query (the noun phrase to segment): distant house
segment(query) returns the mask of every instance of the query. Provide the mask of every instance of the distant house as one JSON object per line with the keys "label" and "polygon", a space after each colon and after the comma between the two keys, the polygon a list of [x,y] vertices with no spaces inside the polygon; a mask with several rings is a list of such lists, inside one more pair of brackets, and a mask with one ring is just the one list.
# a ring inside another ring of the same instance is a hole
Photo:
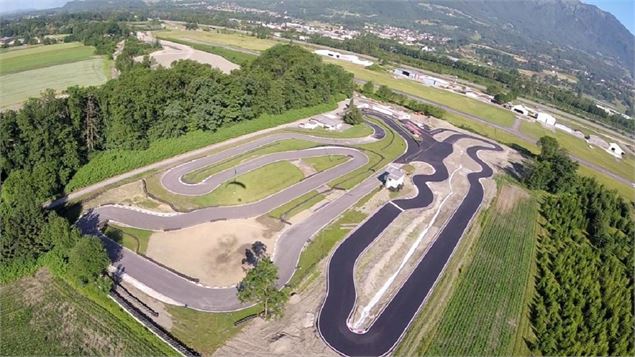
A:
{"label": "distant house", "polygon": [[398,190],[402,188],[404,184],[405,174],[401,169],[391,166],[389,166],[386,171],[384,175],[384,184],[386,188],[393,190]]}
{"label": "distant house", "polygon": [[610,143],[609,145],[609,149],[607,151],[612,155],[618,158],[622,158],[625,152],[622,149],[618,144],[614,143]]}
{"label": "distant house", "polygon": [[547,113],[542,112],[538,112],[536,119],[539,122],[545,125],[554,126],[556,123],[556,119],[551,115]]}

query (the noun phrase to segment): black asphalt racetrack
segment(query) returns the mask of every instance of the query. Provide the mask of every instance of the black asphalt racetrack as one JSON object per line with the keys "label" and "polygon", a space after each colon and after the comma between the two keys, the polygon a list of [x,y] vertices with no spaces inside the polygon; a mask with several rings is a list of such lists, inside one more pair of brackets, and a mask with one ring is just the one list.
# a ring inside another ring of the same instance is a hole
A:
{"label": "black asphalt racetrack", "polygon": [[500,146],[490,143],[485,146],[472,146],[467,149],[466,154],[481,166],[481,171],[468,173],[469,190],[460,205],[423,258],[397,293],[368,329],[362,333],[353,332],[347,325],[347,321],[353,310],[356,297],[353,274],[356,260],[369,245],[405,210],[427,207],[432,202],[434,194],[427,185],[428,182],[438,182],[448,179],[448,171],[442,161],[453,152],[453,144],[458,140],[464,138],[480,139],[462,134],[455,134],[438,143],[427,131],[422,138],[422,142],[416,153],[408,152],[398,160],[402,162],[421,161],[428,163],[435,169],[434,173],[429,175],[417,175],[413,177],[413,182],[419,190],[416,197],[392,201],[381,208],[346,238],[333,254],[328,265],[327,294],[318,318],[318,327],[320,334],[326,343],[339,353],[351,356],[378,356],[386,354],[393,349],[426,299],[483,199],[483,187],[478,180],[492,176],[493,170],[476,155],[481,150],[502,150]]}

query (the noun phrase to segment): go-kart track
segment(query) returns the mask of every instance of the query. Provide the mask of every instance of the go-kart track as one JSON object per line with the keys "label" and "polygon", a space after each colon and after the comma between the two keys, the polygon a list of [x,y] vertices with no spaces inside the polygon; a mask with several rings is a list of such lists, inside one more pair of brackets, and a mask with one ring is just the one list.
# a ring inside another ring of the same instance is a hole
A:
{"label": "go-kart track", "polygon": [[[416,197],[390,201],[384,205],[358,227],[336,248],[328,264],[327,293],[318,317],[317,325],[321,338],[332,348],[342,355],[385,355],[394,348],[425,301],[459,241],[482,202],[485,193],[479,179],[491,177],[493,170],[477,155],[481,150],[502,151],[502,147],[473,136],[456,133],[439,142],[432,136],[445,129],[434,130],[420,129],[421,141],[414,140],[406,130],[384,113],[365,112],[381,120],[406,140],[407,149],[395,163],[425,162],[434,168],[434,173],[427,175],[414,175],[412,179],[417,191]],[[265,136],[211,155],[182,164],[166,171],[161,179],[162,186],[173,193],[193,196],[206,194],[233,178],[236,173],[245,173],[277,161],[328,155],[346,155],[348,160],[336,166],[308,177],[298,183],[256,202],[238,206],[208,207],[184,213],[160,213],[116,205],[105,205],[91,210],[80,218],[77,225],[83,233],[100,235],[118,273],[131,277],[165,302],[184,305],[198,310],[219,312],[236,310],[247,307],[237,300],[236,287],[220,288],[203,286],[187,279],[119,245],[99,233],[99,227],[109,221],[133,227],[152,230],[173,230],[217,220],[260,216],[284,204],[367,164],[369,159],[363,151],[349,146],[382,139],[385,134],[382,127],[372,124],[374,131],[370,137],[351,139],[334,139],[287,132]],[[410,275],[395,295],[366,331],[353,331],[347,322],[353,311],[356,298],[354,275],[355,262],[365,250],[405,210],[425,208],[433,202],[434,194],[426,183],[448,180],[448,171],[443,162],[453,151],[453,144],[462,139],[481,140],[484,144],[467,147],[466,154],[482,168],[467,175],[469,186],[468,192]],[[314,212],[311,217],[293,225],[283,231],[276,244],[273,259],[279,269],[278,285],[283,286],[291,279],[304,245],[318,232],[379,185],[378,171],[343,195]],[[196,184],[184,183],[182,177],[187,173],[216,164],[272,143],[288,139],[300,139],[320,144],[315,148],[270,154],[243,161],[234,168],[219,172]]]}

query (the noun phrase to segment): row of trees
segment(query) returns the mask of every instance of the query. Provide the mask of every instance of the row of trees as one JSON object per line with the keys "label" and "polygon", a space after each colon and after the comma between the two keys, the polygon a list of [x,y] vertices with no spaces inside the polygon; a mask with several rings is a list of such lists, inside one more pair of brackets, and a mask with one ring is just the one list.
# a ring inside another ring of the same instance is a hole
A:
{"label": "row of trees", "polygon": [[404,95],[395,92],[385,85],[381,85],[376,91],[373,81],[368,81],[362,86],[361,91],[364,95],[400,105],[416,112],[424,113],[425,115],[443,119],[446,111],[433,105],[426,104],[413,99],[410,99]]}
{"label": "row of trees", "polygon": [[615,192],[607,190],[593,179],[576,175],[576,164],[570,161],[555,139],[544,137],[540,139],[541,153],[532,165],[527,180],[529,186],[551,192],[543,200],[541,212],[544,219],[544,234],[540,235],[537,259],[538,271],[535,296],[532,306],[531,319],[536,339],[532,346],[535,351],[544,355],[633,355],[635,351],[632,337],[635,332],[633,304],[633,247],[635,243],[635,225],[628,204]]}

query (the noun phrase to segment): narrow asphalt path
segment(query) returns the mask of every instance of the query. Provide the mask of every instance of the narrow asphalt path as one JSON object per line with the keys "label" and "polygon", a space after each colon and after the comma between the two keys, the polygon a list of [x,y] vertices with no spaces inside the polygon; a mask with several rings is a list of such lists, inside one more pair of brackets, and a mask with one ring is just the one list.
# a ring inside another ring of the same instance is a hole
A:
{"label": "narrow asphalt path", "polygon": [[412,321],[439,277],[469,223],[477,211],[483,199],[483,188],[479,180],[493,175],[493,170],[477,156],[480,150],[503,150],[500,146],[490,143],[485,146],[470,146],[466,152],[469,157],[480,165],[481,171],[468,174],[469,190],[458,208],[426,254],[400,289],[372,324],[368,330],[361,332],[354,332],[349,328],[347,321],[354,307],[356,296],[354,280],[354,268],[356,260],[363,252],[403,211],[426,207],[433,201],[434,195],[426,183],[448,180],[448,171],[442,161],[452,153],[454,144],[458,139],[467,138],[479,139],[465,134],[456,134],[439,143],[428,135],[423,137],[423,143],[417,155],[408,160],[426,162],[434,168],[434,174],[414,176],[413,182],[418,189],[418,195],[412,198],[396,200],[384,206],[343,241],[333,254],[328,264],[327,294],[319,314],[317,325],[321,336],[326,343],[340,354],[352,356],[377,356],[387,354],[393,349]]}

